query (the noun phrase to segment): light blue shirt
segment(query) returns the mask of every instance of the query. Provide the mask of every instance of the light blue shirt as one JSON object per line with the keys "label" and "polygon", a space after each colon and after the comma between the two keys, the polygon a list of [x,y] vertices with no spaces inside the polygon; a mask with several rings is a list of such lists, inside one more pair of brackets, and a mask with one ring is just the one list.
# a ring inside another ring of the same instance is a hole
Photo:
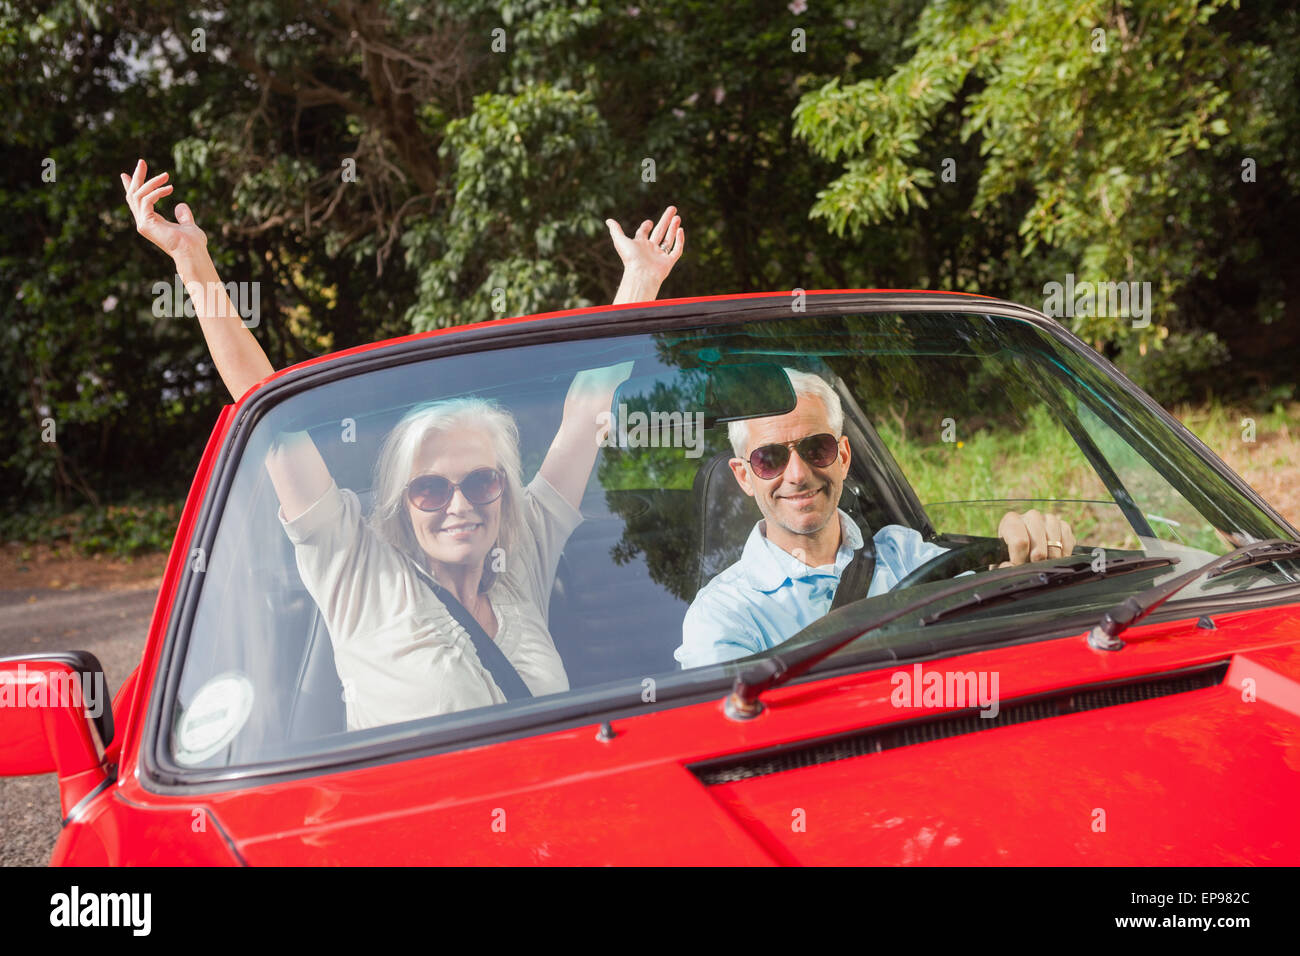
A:
{"label": "light blue shirt", "polygon": [[[742,557],[703,586],[688,609],[683,624],[683,641],[673,655],[684,669],[745,657],[775,647],[829,612],[841,574],[863,542],[861,530],[843,510],[836,509],[841,525],[841,543],[833,563],[813,568],[769,541],[765,535],[765,521],[758,521],[747,540]],[[873,534],[876,562],[867,597],[887,592],[916,567],[949,549],[925,541],[915,529],[889,524]]]}

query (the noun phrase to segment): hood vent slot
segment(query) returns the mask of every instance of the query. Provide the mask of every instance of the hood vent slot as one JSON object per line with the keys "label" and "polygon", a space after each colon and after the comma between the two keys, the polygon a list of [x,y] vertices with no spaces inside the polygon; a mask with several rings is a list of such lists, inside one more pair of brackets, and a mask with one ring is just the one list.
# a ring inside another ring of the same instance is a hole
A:
{"label": "hood vent slot", "polygon": [[1146,678],[1083,686],[1066,692],[1004,701],[995,717],[983,718],[976,707],[929,717],[748,753],[739,757],[722,757],[687,767],[705,785],[729,783],[903,747],[1028,722],[1141,701],[1218,686],[1223,681],[1230,662],[1220,661]]}

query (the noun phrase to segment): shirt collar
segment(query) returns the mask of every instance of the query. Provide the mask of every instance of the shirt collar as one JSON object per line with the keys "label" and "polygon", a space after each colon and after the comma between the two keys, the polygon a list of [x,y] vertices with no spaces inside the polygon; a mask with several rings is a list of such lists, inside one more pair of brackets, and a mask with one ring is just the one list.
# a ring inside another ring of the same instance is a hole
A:
{"label": "shirt collar", "polygon": [[[766,523],[764,519],[756,523],[747,540],[740,561],[745,576],[751,587],[764,592],[775,591],[794,577],[802,579],[821,573],[818,569],[807,565],[768,540],[764,532]],[[841,543],[835,559],[835,573],[841,572],[851,559],[854,552],[863,546],[864,539],[856,523],[841,509],[836,509],[841,525]]]}

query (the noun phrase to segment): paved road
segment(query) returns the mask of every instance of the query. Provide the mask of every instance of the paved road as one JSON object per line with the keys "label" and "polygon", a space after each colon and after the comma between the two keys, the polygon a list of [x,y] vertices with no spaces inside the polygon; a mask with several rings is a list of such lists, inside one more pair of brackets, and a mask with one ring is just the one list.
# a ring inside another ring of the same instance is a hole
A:
{"label": "paved road", "polygon": [[[69,650],[86,650],[96,655],[104,668],[110,695],[114,694],[141,658],[156,595],[155,588],[65,591],[41,590],[0,590],[0,656]],[[0,779],[0,865],[46,865],[61,827],[57,782],[53,775]]]}

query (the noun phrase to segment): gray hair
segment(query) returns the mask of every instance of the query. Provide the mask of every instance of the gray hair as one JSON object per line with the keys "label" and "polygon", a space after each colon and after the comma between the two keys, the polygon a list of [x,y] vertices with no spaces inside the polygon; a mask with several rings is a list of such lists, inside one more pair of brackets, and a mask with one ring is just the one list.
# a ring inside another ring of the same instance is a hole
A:
{"label": "gray hair", "polygon": [[[841,437],[843,424],[843,411],[840,397],[819,375],[786,367],[784,370],[797,397],[813,397],[820,400],[827,412],[830,426],[836,438]],[[739,420],[728,423],[728,437],[736,457],[744,459],[748,441],[748,420]]]}
{"label": "gray hair", "polygon": [[[494,547],[501,547],[507,556],[515,553],[523,524],[521,464],[518,427],[512,414],[494,401],[469,396],[421,404],[408,411],[385,438],[374,471],[374,502],[370,523],[379,536],[427,569],[427,556],[419,546],[405,503],[405,491],[416,454],[428,435],[445,433],[462,428],[486,432],[505,480],[498,539]],[[487,591],[497,577],[491,568],[493,553],[489,550],[479,591]]]}

